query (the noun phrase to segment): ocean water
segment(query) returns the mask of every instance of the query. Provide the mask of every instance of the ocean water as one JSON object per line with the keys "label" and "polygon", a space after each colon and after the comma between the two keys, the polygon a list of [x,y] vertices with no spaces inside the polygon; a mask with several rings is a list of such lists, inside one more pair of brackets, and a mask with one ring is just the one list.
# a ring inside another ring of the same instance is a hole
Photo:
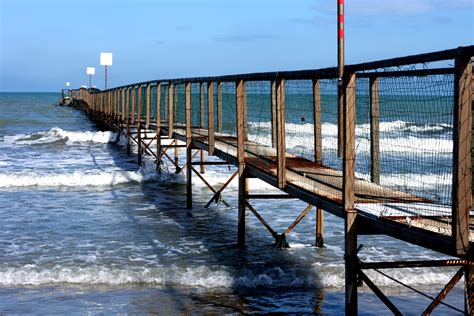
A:
{"label": "ocean water", "polygon": [[[162,175],[156,175],[154,162],[148,158],[140,169],[134,156],[127,156],[123,139],[116,134],[98,131],[84,114],[71,108],[55,106],[60,94],[34,93],[0,93],[0,314],[171,314],[308,313],[338,315],[344,312],[343,220],[325,213],[325,248],[314,248],[315,215],[312,211],[287,238],[291,249],[277,250],[272,247],[273,239],[250,213],[247,217],[247,247],[243,250],[237,249],[237,182],[233,182],[222,196],[232,207],[214,204],[208,209],[202,208],[212,195],[195,176],[193,189],[194,209],[185,209],[185,175],[175,173],[171,166],[165,165]],[[383,236],[361,236],[358,241],[364,245],[359,256],[363,260],[409,260],[445,258],[439,254]],[[388,274],[434,297],[456,271],[451,268],[388,270]],[[282,232],[307,205],[297,200],[253,201],[253,205],[277,231]],[[367,271],[369,275],[405,314],[418,314],[429,304],[429,300],[372,271]],[[360,314],[367,315],[391,314],[365,286],[358,289]],[[235,169],[217,166],[207,168],[204,175],[213,185],[223,184]],[[464,305],[462,280],[445,301],[461,310]],[[274,192],[273,188],[257,180],[250,180],[251,193]],[[453,315],[453,310],[440,305],[437,315]],[[394,121],[382,127],[387,129],[403,122]],[[325,130],[335,130],[333,126],[326,126]],[[422,169],[416,176],[424,176]]]}

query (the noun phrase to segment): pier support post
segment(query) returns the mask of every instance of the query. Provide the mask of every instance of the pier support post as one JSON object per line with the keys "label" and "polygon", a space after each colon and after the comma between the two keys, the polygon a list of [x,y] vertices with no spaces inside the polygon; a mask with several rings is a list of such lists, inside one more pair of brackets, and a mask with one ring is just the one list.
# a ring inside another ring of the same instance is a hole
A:
{"label": "pier support post", "polygon": [[222,101],[223,103],[222,94],[222,82],[218,81],[217,86],[217,131],[218,133],[222,133],[223,126],[222,121]]}
{"label": "pier support post", "polygon": [[354,185],[355,183],[355,131],[356,77],[355,73],[348,73],[344,75],[343,89],[344,95],[343,120],[344,126],[343,133],[343,193],[343,210],[345,213],[345,284],[346,306],[346,315],[357,315],[357,281],[358,271],[357,248],[357,238],[356,221],[357,213],[354,207],[355,199]]}
{"label": "pier support post", "polygon": [[156,170],[160,175],[161,173],[161,82],[158,82],[156,86]]}
{"label": "pier support post", "polygon": [[186,185],[187,199],[187,208],[190,209],[192,208],[192,159],[191,124],[191,85],[189,81],[185,85],[185,110],[186,132],[186,175],[187,181]]}
{"label": "pier support post", "polygon": [[[177,111],[178,107],[178,85],[174,85],[172,91],[173,98],[173,102],[171,104],[172,112],[171,116],[170,114],[172,124],[174,125],[174,123],[176,115],[175,111]],[[174,158],[176,169],[176,173],[180,172],[179,163],[179,153],[178,146],[174,146]],[[176,145],[178,145],[178,143],[176,140]]]}
{"label": "pier support post", "polygon": [[323,236],[324,232],[324,214],[322,209],[318,207],[316,209],[316,239],[315,243],[316,247],[322,248],[324,245],[324,240]]}
{"label": "pier support post", "polygon": [[472,196],[471,179],[472,175],[471,156],[472,102],[472,69],[471,56],[463,53],[461,48],[455,60],[454,92],[453,145],[452,210],[452,232],[453,244],[458,255],[464,255],[468,252],[470,243],[469,238],[470,212],[472,205]]}
{"label": "pier support post", "polygon": [[[200,84],[200,128],[204,130],[205,122],[204,116],[205,112],[205,89],[204,84],[202,81]],[[203,162],[205,162],[205,151],[201,149],[200,152],[200,159],[202,163],[200,166],[200,170],[201,174],[205,174],[205,166]]]}
{"label": "pier support post", "polygon": [[245,169],[239,167],[238,188],[238,248],[245,248],[246,230],[245,226],[246,220],[246,206],[248,191],[248,179],[246,175]]}
{"label": "pier support post", "polygon": [[467,265],[466,265],[464,269],[465,285],[465,309],[466,315],[474,315],[474,266],[469,264]]}
{"label": "pier support post", "polygon": [[141,134],[142,114],[142,88],[140,85],[138,88],[138,96],[137,125],[137,144],[138,148],[137,149],[138,161],[138,165],[141,166],[142,164],[142,145]]}
{"label": "pier support post", "polygon": [[131,153],[131,143],[130,136],[131,138],[130,123],[131,118],[130,111],[131,110],[129,106],[129,105],[131,93],[131,89],[127,89],[126,92],[127,100],[126,119],[127,139],[127,153],[130,157]]}
{"label": "pier support post", "polygon": [[245,170],[245,124],[244,120],[245,110],[245,83],[242,79],[236,82],[236,102],[237,124],[237,147],[238,169],[238,196],[238,248],[245,248],[245,222],[246,200],[248,193],[248,182]]}

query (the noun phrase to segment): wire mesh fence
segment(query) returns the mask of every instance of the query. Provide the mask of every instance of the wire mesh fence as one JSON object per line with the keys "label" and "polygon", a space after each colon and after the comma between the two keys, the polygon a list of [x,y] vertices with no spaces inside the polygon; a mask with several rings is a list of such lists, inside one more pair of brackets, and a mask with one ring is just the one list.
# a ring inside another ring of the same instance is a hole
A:
{"label": "wire mesh fence", "polygon": [[[355,196],[358,209],[383,217],[445,234],[450,234],[453,203],[453,174],[454,170],[456,93],[454,70],[433,69],[420,58],[412,58],[413,63],[404,62],[401,68],[396,59],[387,63],[363,64],[349,68],[356,72],[355,107]],[[341,127],[341,109],[338,98],[339,80],[333,72],[321,70],[316,72],[252,75],[187,80],[181,79],[161,83],[159,107],[162,126],[170,124],[181,133],[186,125],[186,81],[190,82],[191,124],[193,136],[206,137],[209,126],[208,84],[213,84],[213,103],[214,127],[216,140],[235,146],[237,137],[236,82],[244,79],[244,130],[247,156],[259,159],[269,166],[267,171],[276,175],[277,148],[284,145],[286,157],[286,181],[340,205],[342,200],[343,168],[340,146],[344,131]],[[156,121],[157,86],[153,84],[147,96],[147,85],[141,85],[141,118]],[[133,122],[133,114],[138,111],[138,87],[134,88],[125,99]],[[283,111],[283,132],[278,130],[276,122],[278,111]],[[438,60],[453,64],[452,56],[444,52]],[[99,104],[110,102],[105,98],[95,100]],[[285,139],[279,146],[278,137]],[[382,64],[392,68],[381,69]],[[173,115],[169,123],[171,109]]]}

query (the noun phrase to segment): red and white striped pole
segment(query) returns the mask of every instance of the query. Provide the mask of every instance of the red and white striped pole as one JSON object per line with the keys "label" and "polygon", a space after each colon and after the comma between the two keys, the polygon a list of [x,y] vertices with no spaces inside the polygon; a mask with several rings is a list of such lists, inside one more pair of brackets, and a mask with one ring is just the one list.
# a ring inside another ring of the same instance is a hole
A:
{"label": "red and white striped pole", "polygon": [[344,101],[343,96],[343,86],[344,64],[344,0],[337,0],[337,22],[338,20],[337,27],[338,49],[338,157],[342,159],[343,153],[343,121],[342,117],[343,111],[343,105]]}
{"label": "red and white striped pole", "polygon": [[337,29],[338,35],[338,74],[339,80],[342,80],[344,68],[344,0],[337,0],[338,2],[337,15],[338,13],[338,31]]}

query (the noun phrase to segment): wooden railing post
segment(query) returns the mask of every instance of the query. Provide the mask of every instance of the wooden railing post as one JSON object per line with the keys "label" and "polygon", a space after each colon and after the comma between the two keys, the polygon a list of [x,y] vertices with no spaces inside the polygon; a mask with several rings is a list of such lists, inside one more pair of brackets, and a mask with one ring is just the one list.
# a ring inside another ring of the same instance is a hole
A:
{"label": "wooden railing post", "polygon": [[272,146],[273,148],[277,148],[277,127],[276,129],[277,123],[277,109],[276,111],[277,105],[277,99],[276,80],[272,80],[271,83],[271,121],[272,141]]}
{"label": "wooden railing post", "polygon": [[186,174],[187,182],[186,186],[187,198],[187,208],[190,209],[192,208],[192,149],[191,126],[191,85],[188,80],[185,85],[185,110],[186,132]]}
{"label": "wooden railing post", "polygon": [[135,105],[136,101],[135,92],[135,86],[131,87],[131,96],[132,100],[131,105],[132,103],[131,116],[131,124],[134,125],[135,123]]}
{"label": "wooden railing post", "polygon": [[145,128],[147,129],[149,128],[150,120],[150,113],[151,95],[151,87],[149,83],[146,88],[146,123]]}
{"label": "wooden railing post", "polygon": [[238,246],[242,249],[245,245],[245,225],[246,197],[248,192],[247,179],[245,173],[245,132],[244,125],[245,91],[244,87],[245,83],[242,79],[236,82],[236,104],[237,126],[237,152],[238,166],[239,184],[238,188],[239,192],[238,207]]}
{"label": "wooden railing post", "polygon": [[212,156],[214,153],[215,140],[214,129],[214,84],[211,80],[207,85],[208,107],[208,143],[209,147],[208,154]]}
{"label": "wooden railing post", "polygon": [[137,116],[137,141],[138,161],[138,165],[142,166],[142,147],[141,134],[142,114],[142,87],[138,85],[138,95]]}
{"label": "wooden railing post", "polygon": [[[179,105],[178,100],[179,96],[178,91],[178,85],[174,85],[173,92],[173,117],[172,115],[173,120],[171,121],[176,122],[177,122],[177,119],[178,103]],[[178,166],[179,162],[179,151],[177,146],[175,146],[174,149],[174,157],[175,165]],[[176,173],[179,172],[180,168],[176,167]]]}
{"label": "wooden railing post", "polygon": [[161,82],[157,82],[156,95],[156,114],[156,130],[157,146],[156,151],[157,149],[157,164],[156,168],[158,173],[161,173],[161,120]]}
{"label": "wooden railing post", "polygon": [[370,77],[369,81],[370,85],[370,144],[371,152],[371,181],[377,184],[380,184],[380,163],[379,132],[379,122],[380,118],[379,101],[379,81],[378,77]]}
{"label": "wooden railing post", "polygon": [[218,126],[217,131],[218,133],[222,133],[222,104],[223,100],[222,95],[222,82],[218,81],[217,90],[217,121]]}
{"label": "wooden railing post", "polygon": [[130,136],[131,138],[130,132],[131,134],[130,128],[131,112],[132,110],[130,105],[131,99],[130,101],[131,97],[132,91],[131,93],[132,88],[127,88],[126,91],[127,100],[126,105],[126,118],[127,138],[127,154],[130,155],[131,155],[131,141]]}
{"label": "wooden railing post", "polygon": [[168,137],[172,139],[174,123],[173,117],[174,119],[174,103],[174,99],[173,95],[174,93],[173,82],[169,82],[168,89]]}
{"label": "wooden railing post", "polygon": [[106,102],[105,100],[106,92],[101,92],[100,101],[101,105],[100,106],[100,113],[102,117],[103,117],[106,112]]}
{"label": "wooden railing post", "polygon": [[455,60],[454,93],[454,113],[453,146],[453,173],[452,206],[452,234],[455,250],[458,255],[465,255],[469,249],[470,244],[469,237],[470,213],[472,204],[471,171],[471,146],[472,112],[471,108],[472,104],[472,69],[471,56],[463,54],[461,49]]}
{"label": "wooden railing post", "polygon": [[[205,98],[205,91],[204,84],[202,81],[200,84],[200,129],[204,129],[205,124],[205,120],[204,116],[205,112],[205,101],[204,96]],[[205,173],[205,165],[203,164],[205,161],[205,154],[204,150],[200,150],[200,157],[201,161],[200,170],[201,174]]]}
{"label": "wooden railing post", "polygon": [[[320,83],[320,79],[316,79],[312,81],[313,91],[313,103],[314,125],[313,131],[314,137],[314,159],[316,163],[322,163],[322,140],[321,117],[321,106]],[[320,207],[316,207],[316,241],[315,245],[320,248],[324,246],[324,212]]]}
{"label": "wooden railing post", "polygon": [[356,77],[355,73],[345,73],[343,83],[344,100],[343,115],[344,132],[343,143],[343,190],[342,192],[343,210],[345,214],[345,284],[346,306],[346,314],[357,314],[357,278],[358,272],[357,249],[357,238],[356,221],[357,213],[355,209],[355,194],[354,190],[355,178],[355,122],[356,90]]}
{"label": "wooden railing post", "polygon": [[285,98],[284,79],[277,79],[276,89],[277,89],[276,117],[277,143],[277,168],[278,188],[283,189],[286,185],[286,158],[285,123]]}
{"label": "wooden railing post", "polygon": [[121,106],[122,108],[121,113],[121,117],[122,123],[125,119],[125,90],[127,89],[123,88],[121,90]]}
{"label": "wooden railing post", "polygon": [[320,81],[320,79],[313,80],[313,100],[314,122],[314,131],[313,129],[314,137],[314,156],[315,162],[320,163],[322,162],[322,143],[321,120],[321,106],[320,85]]}

